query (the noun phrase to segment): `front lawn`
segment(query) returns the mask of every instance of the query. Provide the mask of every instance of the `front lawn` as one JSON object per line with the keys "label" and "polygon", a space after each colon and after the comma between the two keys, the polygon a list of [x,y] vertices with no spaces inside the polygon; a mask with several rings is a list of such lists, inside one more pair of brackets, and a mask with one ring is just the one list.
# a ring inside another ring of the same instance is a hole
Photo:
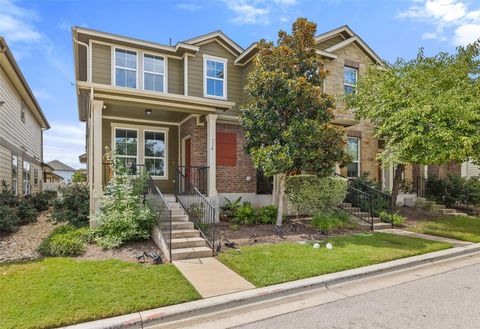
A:
{"label": "front lawn", "polygon": [[415,226],[410,227],[409,230],[415,232],[461,240],[480,243],[480,218],[454,216],[425,221],[418,221]]}
{"label": "front lawn", "polygon": [[49,258],[33,262],[15,263],[0,265],[0,328],[39,328],[54,327],[124,314],[199,299],[200,295],[196,291],[173,265],[147,266],[115,260],[93,261],[83,261],[66,258]]}
{"label": "front lawn", "polygon": [[[267,244],[243,247],[239,250],[229,250],[219,256],[219,260],[259,288],[260,287],[331,273],[365,266],[440,250],[452,247],[451,244],[435,242],[417,238],[381,233],[368,233],[328,238],[321,242],[319,249],[314,249],[311,244],[302,245],[297,243]],[[333,249],[329,250],[324,247],[327,242],[332,243]]]}

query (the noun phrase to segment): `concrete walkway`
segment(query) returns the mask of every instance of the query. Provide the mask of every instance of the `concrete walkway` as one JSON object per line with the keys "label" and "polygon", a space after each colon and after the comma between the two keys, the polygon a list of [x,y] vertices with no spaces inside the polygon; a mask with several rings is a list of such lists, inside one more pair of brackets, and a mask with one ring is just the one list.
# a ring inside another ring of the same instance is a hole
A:
{"label": "concrete walkway", "polygon": [[174,261],[173,263],[200,294],[204,298],[222,295],[251,289],[255,288],[252,284],[231,270],[216,259],[212,257],[207,258],[202,258]]}
{"label": "concrete walkway", "polygon": [[380,232],[388,233],[397,235],[414,237],[421,238],[427,240],[429,240],[441,242],[450,243],[456,247],[460,247],[469,245],[473,244],[472,242],[464,241],[448,238],[430,235],[419,233],[412,232],[399,229],[387,229],[383,230],[377,230]]}

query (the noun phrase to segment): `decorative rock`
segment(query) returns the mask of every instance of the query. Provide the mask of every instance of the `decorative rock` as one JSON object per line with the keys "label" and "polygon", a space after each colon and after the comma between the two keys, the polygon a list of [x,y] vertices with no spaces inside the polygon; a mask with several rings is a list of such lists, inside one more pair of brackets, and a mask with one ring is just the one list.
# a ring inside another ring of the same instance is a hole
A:
{"label": "decorative rock", "polygon": [[319,249],[320,248],[320,244],[318,243],[314,243],[313,246],[314,249]]}

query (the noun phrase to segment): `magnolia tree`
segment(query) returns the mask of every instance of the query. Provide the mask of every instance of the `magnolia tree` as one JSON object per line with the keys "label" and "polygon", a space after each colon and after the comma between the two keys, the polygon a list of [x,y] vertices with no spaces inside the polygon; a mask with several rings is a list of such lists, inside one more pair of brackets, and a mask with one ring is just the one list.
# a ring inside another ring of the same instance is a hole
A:
{"label": "magnolia tree", "polygon": [[334,99],[322,92],[322,81],[325,76],[322,59],[316,52],[315,41],[316,24],[300,17],[293,25],[291,35],[282,30],[278,34],[278,40],[276,44],[262,40],[258,44],[258,53],[254,60],[254,67],[247,79],[246,90],[253,100],[242,107],[241,122],[246,134],[246,151],[251,157],[256,167],[260,169],[267,175],[279,175],[279,183],[277,225],[282,225],[283,204],[286,177],[302,170],[312,170],[321,176],[331,175],[336,163],[344,165],[349,158],[344,149],[345,138],[343,129],[331,123],[335,106]]}
{"label": "magnolia tree", "polygon": [[459,47],[455,54],[441,53],[432,57],[427,57],[421,48],[416,58],[410,61],[399,59],[394,63],[381,67],[371,66],[367,74],[360,78],[357,84],[357,91],[347,96],[347,104],[354,110],[358,119],[368,119],[373,123],[375,136],[386,140],[384,151],[378,155],[384,164],[394,165],[395,169],[392,191],[394,203],[398,194],[401,176],[406,164],[441,164],[452,160],[462,162],[467,159],[480,160],[480,80],[479,41],[466,47]]}

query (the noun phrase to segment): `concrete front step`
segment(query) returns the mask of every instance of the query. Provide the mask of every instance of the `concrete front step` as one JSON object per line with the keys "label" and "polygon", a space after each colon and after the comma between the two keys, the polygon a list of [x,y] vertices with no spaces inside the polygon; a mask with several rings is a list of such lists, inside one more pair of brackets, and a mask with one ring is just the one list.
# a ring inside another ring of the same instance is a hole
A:
{"label": "concrete front step", "polygon": [[189,219],[188,215],[185,214],[181,215],[176,215],[172,214],[172,221],[188,221]]}
{"label": "concrete front step", "polygon": [[204,246],[202,247],[196,247],[186,248],[172,249],[172,260],[179,260],[195,258],[199,258],[208,257],[212,256],[212,249]]}
{"label": "concrete front step", "polygon": [[201,237],[196,237],[192,238],[182,238],[172,239],[171,241],[172,247],[172,251],[173,249],[186,248],[201,247],[206,246],[206,240]]}
{"label": "concrete front step", "polygon": [[[172,230],[183,229],[192,229],[194,228],[194,224],[193,222],[185,221],[172,221],[171,225],[172,229]],[[161,230],[169,230],[170,226],[170,223],[166,222],[161,225]]]}
{"label": "concrete front step", "polygon": [[174,229],[176,230],[172,230],[172,234],[171,238],[173,239],[182,238],[190,238],[199,237],[200,235],[199,231],[195,229]]}

